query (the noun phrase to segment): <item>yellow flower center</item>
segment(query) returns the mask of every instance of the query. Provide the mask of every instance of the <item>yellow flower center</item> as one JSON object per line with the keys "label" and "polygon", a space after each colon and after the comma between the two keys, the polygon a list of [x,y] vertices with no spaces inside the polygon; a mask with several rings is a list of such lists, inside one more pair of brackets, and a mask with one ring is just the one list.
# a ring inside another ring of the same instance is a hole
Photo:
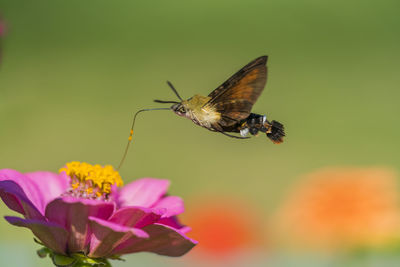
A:
{"label": "yellow flower center", "polygon": [[124,184],[118,172],[110,165],[100,166],[102,165],[93,165],[83,162],[79,162],[75,161],[67,163],[64,167],[59,170],[60,173],[65,172],[71,179],[70,184],[70,188],[68,192],[71,196],[82,197],[92,199],[99,199],[106,200],[111,192],[112,185],[121,186]]}

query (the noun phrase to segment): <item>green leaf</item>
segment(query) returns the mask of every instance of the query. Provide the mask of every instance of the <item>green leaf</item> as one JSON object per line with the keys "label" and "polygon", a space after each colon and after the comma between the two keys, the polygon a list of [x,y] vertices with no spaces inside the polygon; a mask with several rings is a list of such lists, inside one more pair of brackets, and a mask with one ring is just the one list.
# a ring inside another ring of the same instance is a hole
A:
{"label": "green leaf", "polygon": [[70,257],[58,254],[53,254],[52,259],[54,264],[59,267],[71,267],[76,265],[74,265],[77,261],[77,259]]}
{"label": "green leaf", "polygon": [[35,238],[33,238],[34,242],[43,246],[45,245],[37,239]]}
{"label": "green leaf", "polygon": [[37,253],[39,257],[44,258],[49,255],[52,260],[54,265],[58,267],[111,267],[111,265],[107,259],[99,258],[88,258],[85,254],[81,253],[75,253],[69,256],[64,255],[55,253],[49,248],[44,247],[38,250]]}
{"label": "green leaf", "polygon": [[42,248],[38,250],[37,249],[37,253],[40,258],[44,258],[48,255],[51,255],[52,251],[49,249],[45,247]]}

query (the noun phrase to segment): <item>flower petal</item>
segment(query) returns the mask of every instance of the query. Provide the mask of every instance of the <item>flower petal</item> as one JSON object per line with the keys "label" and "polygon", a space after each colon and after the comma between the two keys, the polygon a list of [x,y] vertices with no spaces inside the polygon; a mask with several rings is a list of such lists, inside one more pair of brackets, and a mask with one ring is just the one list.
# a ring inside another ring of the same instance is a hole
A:
{"label": "flower petal", "polygon": [[170,183],[168,180],[149,178],[142,178],[131,183],[123,187],[120,192],[119,199],[120,204],[122,207],[127,206],[133,206],[150,207],[158,201],[162,196],[166,194],[168,188]]}
{"label": "flower petal", "polygon": [[69,252],[82,252],[87,253],[87,246],[90,241],[90,236],[91,234],[89,226],[89,221],[88,217],[91,216],[103,219],[108,219],[114,211],[115,204],[112,202],[106,202],[94,200],[80,199],[69,197],[65,197],[56,199],[49,203],[46,209],[45,215],[48,220],[59,224],[67,229],[70,234],[68,245]]}
{"label": "flower petal", "polygon": [[128,239],[124,242],[117,246],[114,250],[114,254],[123,254],[146,251],[149,252],[153,252],[162,255],[177,257],[183,255],[193,248],[198,242],[189,238],[181,233],[170,227],[164,225],[158,224],[152,224],[141,229],[145,231],[150,235],[149,239],[139,241],[134,239]]}
{"label": "flower petal", "polygon": [[139,207],[125,207],[118,210],[113,214],[109,220],[111,222],[122,225],[122,226],[131,227],[141,228],[148,225],[157,222],[161,218],[162,214],[160,211],[156,211],[152,209]]}
{"label": "flower petal", "polygon": [[9,216],[5,216],[5,219],[11,224],[16,226],[29,228],[40,241],[47,247],[58,253],[62,254],[66,254],[67,250],[66,249],[68,237],[68,232],[62,227],[57,224],[49,222],[45,222],[40,220],[25,219],[17,217]]}
{"label": "flower petal", "polygon": [[127,239],[135,239],[140,240],[144,238],[148,238],[149,236],[147,233],[140,229],[122,226],[108,221],[93,217],[89,217],[91,229],[93,233],[90,244],[90,251],[89,256],[95,258],[102,257],[100,258],[108,257],[114,255],[113,250],[118,244]]}
{"label": "flower petal", "polygon": [[171,227],[177,230],[179,230],[180,233],[184,233],[184,234],[191,231],[191,228],[187,226],[181,224],[177,217],[176,216],[172,216],[174,217],[164,218],[160,219],[157,223]]}
{"label": "flower petal", "polygon": [[153,207],[153,208],[164,209],[166,210],[162,217],[169,217],[180,214],[184,212],[184,205],[183,201],[180,197],[174,196],[168,196],[159,200]]}
{"label": "flower petal", "polygon": [[41,213],[43,214],[42,199],[43,196],[41,195],[37,185],[30,179],[25,175],[15,170],[9,169],[4,169],[0,170],[0,181],[5,181],[9,180],[15,182],[22,190],[26,196]]}
{"label": "flower petal", "polygon": [[29,219],[40,219],[44,220],[44,216],[41,213],[35,206],[28,198],[22,188],[15,182],[11,180],[4,180],[0,182],[0,196],[4,202],[10,209],[15,211],[23,215]]}
{"label": "flower petal", "polygon": [[48,202],[60,196],[68,187],[68,179],[65,173],[59,174],[48,172],[37,172],[27,173],[23,174],[17,171],[9,169],[0,170],[0,181],[4,181],[9,180],[13,181],[19,185],[28,198],[39,211],[43,214],[46,206]]}
{"label": "flower petal", "polygon": [[38,191],[41,196],[40,201],[41,199],[41,207],[38,208],[43,211],[44,211],[47,204],[51,201],[58,197],[62,194],[66,192],[69,186],[69,178],[64,172],[59,174],[50,172],[34,172],[30,173],[25,173],[25,176],[30,179],[33,183],[37,184]]}

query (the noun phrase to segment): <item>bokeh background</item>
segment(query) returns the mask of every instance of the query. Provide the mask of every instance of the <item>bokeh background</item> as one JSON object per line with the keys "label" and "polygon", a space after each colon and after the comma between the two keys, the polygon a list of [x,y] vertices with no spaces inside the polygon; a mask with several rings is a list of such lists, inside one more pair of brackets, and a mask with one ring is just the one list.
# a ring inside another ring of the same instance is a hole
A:
{"label": "bokeh background", "polygon": [[[283,145],[274,145],[263,136],[246,140],[231,139],[208,131],[168,111],[156,111],[143,114],[137,121],[134,142],[121,173],[126,182],[142,177],[169,178],[172,182],[170,193],[185,198],[186,210],[182,220],[193,227],[192,235],[201,242],[193,251],[178,260],[144,253],[126,256],[127,262],[113,262],[113,266],[397,266],[400,262],[400,244],[397,232],[397,172],[400,168],[399,122],[400,3],[394,0],[374,1],[253,1],[182,1],[108,1],[0,0],[1,24],[0,28],[2,54],[0,70],[0,168],[12,168],[20,171],[57,170],[67,162],[74,160],[117,165],[124,150],[133,113],[139,109],[163,105],[152,103],[153,99],[177,100],[164,81],[171,80],[184,99],[198,93],[206,95],[249,61],[261,55],[269,55],[269,77],[266,89],[252,110],[284,123],[288,135]],[[11,226],[0,219],[0,266],[52,266],[50,260],[39,259],[34,252],[38,247],[29,231]],[[0,210],[1,216],[14,214],[2,204]],[[352,210],[342,213],[350,205]]]}

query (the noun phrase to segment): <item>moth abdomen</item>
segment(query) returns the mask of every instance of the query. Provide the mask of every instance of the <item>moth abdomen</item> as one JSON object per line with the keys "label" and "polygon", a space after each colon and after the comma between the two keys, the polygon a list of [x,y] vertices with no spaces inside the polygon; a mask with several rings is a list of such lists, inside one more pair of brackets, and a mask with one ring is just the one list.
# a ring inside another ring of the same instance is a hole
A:
{"label": "moth abdomen", "polygon": [[248,118],[247,118],[240,123],[236,131],[239,132],[242,136],[246,136],[247,134],[256,135],[260,132],[266,133],[267,137],[272,141],[277,144],[283,142],[283,138],[285,135],[284,129],[284,125],[274,120],[271,122],[268,121],[265,115],[261,115],[253,113],[251,113]]}
{"label": "moth abdomen", "polygon": [[272,120],[271,124],[270,131],[271,132],[267,133],[267,137],[271,139],[275,144],[278,144],[283,142],[283,138],[285,135],[284,128],[283,124],[280,123],[274,120]]}

